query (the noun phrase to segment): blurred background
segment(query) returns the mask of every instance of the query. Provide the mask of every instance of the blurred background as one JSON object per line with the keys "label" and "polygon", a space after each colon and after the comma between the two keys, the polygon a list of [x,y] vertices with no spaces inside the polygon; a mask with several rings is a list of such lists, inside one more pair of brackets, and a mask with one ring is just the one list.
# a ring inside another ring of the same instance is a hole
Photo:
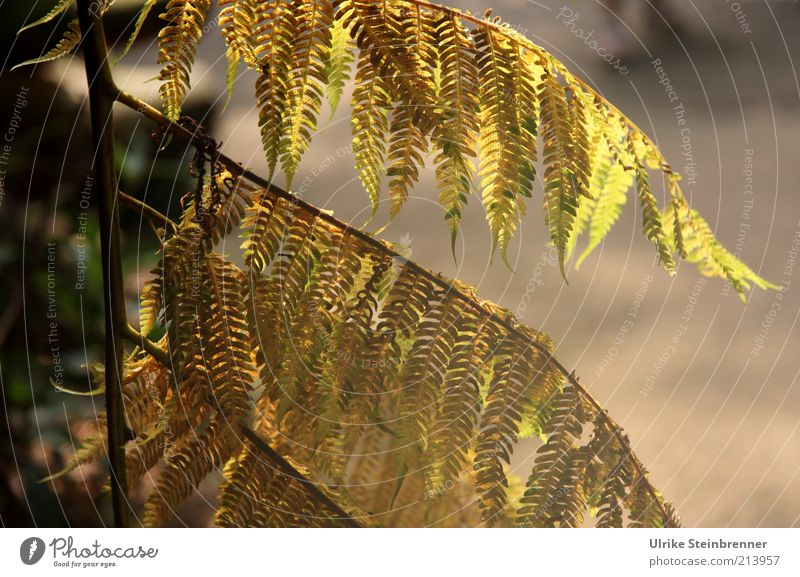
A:
{"label": "blurred background", "polygon": [[[448,4],[482,13],[487,8],[560,59],[651,135],[683,180],[684,192],[714,228],[719,239],[763,277],[785,287],[784,293],[754,291],[744,305],[720,279],[703,279],[691,265],[682,264],[674,278],[657,268],[651,246],[642,235],[638,208],[631,201],[617,226],[591,257],[562,280],[543,220],[539,185],[509,252],[512,268],[491,259],[489,231],[477,196],[465,210],[455,263],[431,172],[425,173],[406,207],[380,237],[409,245],[412,258],[433,270],[478,286],[482,296],[513,310],[522,321],[553,336],[561,363],[575,368],[582,381],[628,432],[655,485],[673,502],[686,526],[800,526],[800,400],[797,321],[800,314],[800,203],[797,192],[800,181],[800,86],[797,75],[799,6],[793,2],[665,1],[556,1],[494,0],[490,3],[451,0]],[[81,390],[90,388],[85,363],[101,358],[102,321],[94,205],[85,193],[90,151],[83,68],[79,57],[10,72],[10,67],[52,45],[69,18],[15,38],[16,29],[50,7],[46,3],[5,3],[0,27],[3,49],[0,131],[12,137],[1,158],[0,227],[0,371],[4,408],[0,413],[0,519],[5,526],[102,524],[108,520],[107,500],[97,495],[104,481],[104,465],[85,467],[49,485],[36,482],[69,460],[76,444],[91,428],[98,399],[60,394],[51,379]],[[264,174],[251,74],[242,74],[225,112],[225,68],[223,40],[211,29],[200,48],[185,112],[202,121],[229,156]],[[369,205],[353,167],[347,92],[334,116],[323,110],[320,128],[295,177],[295,192],[356,226],[365,224]],[[191,188],[186,166],[192,152],[175,143],[159,152],[149,137],[153,125],[120,108],[117,132],[121,187],[175,217],[180,197]],[[138,42],[114,70],[119,85],[157,105],[155,33],[159,23],[154,9]],[[132,313],[138,288],[155,262],[156,241],[137,213],[123,212],[125,266]],[[108,25],[109,42],[124,38],[138,3],[117,0]],[[182,524],[204,524],[213,505],[213,492],[204,489],[181,513]],[[511,472],[525,479],[531,469],[533,445],[516,450]],[[370,226],[374,230],[385,224],[388,202]],[[239,242],[231,237],[222,251],[234,253]]]}

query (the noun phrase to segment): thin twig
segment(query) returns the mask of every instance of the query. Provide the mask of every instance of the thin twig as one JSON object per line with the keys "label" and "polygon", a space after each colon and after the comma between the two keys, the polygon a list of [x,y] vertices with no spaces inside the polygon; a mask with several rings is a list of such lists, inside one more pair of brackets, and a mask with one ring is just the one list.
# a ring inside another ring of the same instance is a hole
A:
{"label": "thin twig", "polygon": [[175,233],[178,231],[178,225],[173,221],[150,205],[120,190],[118,193],[120,199],[127,204],[138,208],[145,214],[154,225],[169,225]]}

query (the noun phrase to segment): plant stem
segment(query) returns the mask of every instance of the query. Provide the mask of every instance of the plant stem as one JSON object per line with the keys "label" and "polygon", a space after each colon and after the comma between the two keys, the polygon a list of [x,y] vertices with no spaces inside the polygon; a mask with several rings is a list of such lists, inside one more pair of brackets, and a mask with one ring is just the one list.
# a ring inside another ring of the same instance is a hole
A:
{"label": "plant stem", "polygon": [[78,0],[78,15],[83,41],[84,60],[89,94],[90,115],[94,152],[92,163],[98,192],[97,197],[104,296],[105,326],[105,358],[107,431],[113,518],[115,527],[128,527],[130,518],[130,507],[127,497],[127,481],[125,456],[124,413],[121,391],[124,349],[122,339],[122,328],[127,326],[124,297],[119,218],[116,204],[117,178],[114,162],[113,121],[112,109],[115,97],[110,69],[108,64],[106,42],[102,23],[92,0]]}

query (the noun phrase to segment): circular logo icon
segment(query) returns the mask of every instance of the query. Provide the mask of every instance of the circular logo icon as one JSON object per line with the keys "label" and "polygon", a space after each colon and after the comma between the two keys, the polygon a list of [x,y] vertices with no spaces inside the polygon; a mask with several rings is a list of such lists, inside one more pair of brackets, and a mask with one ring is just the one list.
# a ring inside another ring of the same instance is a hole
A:
{"label": "circular logo icon", "polygon": [[32,565],[41,560],[45,552],[45,544],[43,540],[37,537],[30,537],[23,541],[20,547],[20,557],[22,562],[27,565]]}

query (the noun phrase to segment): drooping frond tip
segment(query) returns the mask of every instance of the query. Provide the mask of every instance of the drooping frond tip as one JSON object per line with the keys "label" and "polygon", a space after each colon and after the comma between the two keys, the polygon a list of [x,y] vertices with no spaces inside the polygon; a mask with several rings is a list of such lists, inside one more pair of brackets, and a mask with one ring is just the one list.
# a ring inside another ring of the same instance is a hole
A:
{"label": "drooping frond tip", "polygon": [[[190,205],[174,235],[165,242],[162,257],[142,297],[142,327],[163,321],[168,333],[158,346],[169,350],[169,369],[141,351],[127,360],[123,384],[127,426],[135,436],[125,447],[130,479],[136,479],[163,462],[145,506],[144,520],[147,525],[162,525],[203,480],[217,470],[224,471],[216,522],[223,526],[464,525],[576,526],[591,516],[598,525],[676,525],[670,507],[649,482],[625,435],[576,379],[552,357],[553,343],[544,335],[517,322],[511,313],[477,297],[476,289],[431,273],[397,254],[385,245],[285,193],[254,188],[237,179],[219,202],[208,185],[200,198],[212,221],[204,230],[195,221],[195,206]],[[508,467],[517,439],[526,434],[546,439],[519,500]],[[208,242],[231,217],[243,230],[244,268],[239,268],[214,251]],[[244,421],[269,447],[270,459],[283,459],[290,467],[270,462],[252,441],[242,441],[239,427]],[[103,436],[94,436],[78,454],[70,469],[98,457],[103,449]]]}

